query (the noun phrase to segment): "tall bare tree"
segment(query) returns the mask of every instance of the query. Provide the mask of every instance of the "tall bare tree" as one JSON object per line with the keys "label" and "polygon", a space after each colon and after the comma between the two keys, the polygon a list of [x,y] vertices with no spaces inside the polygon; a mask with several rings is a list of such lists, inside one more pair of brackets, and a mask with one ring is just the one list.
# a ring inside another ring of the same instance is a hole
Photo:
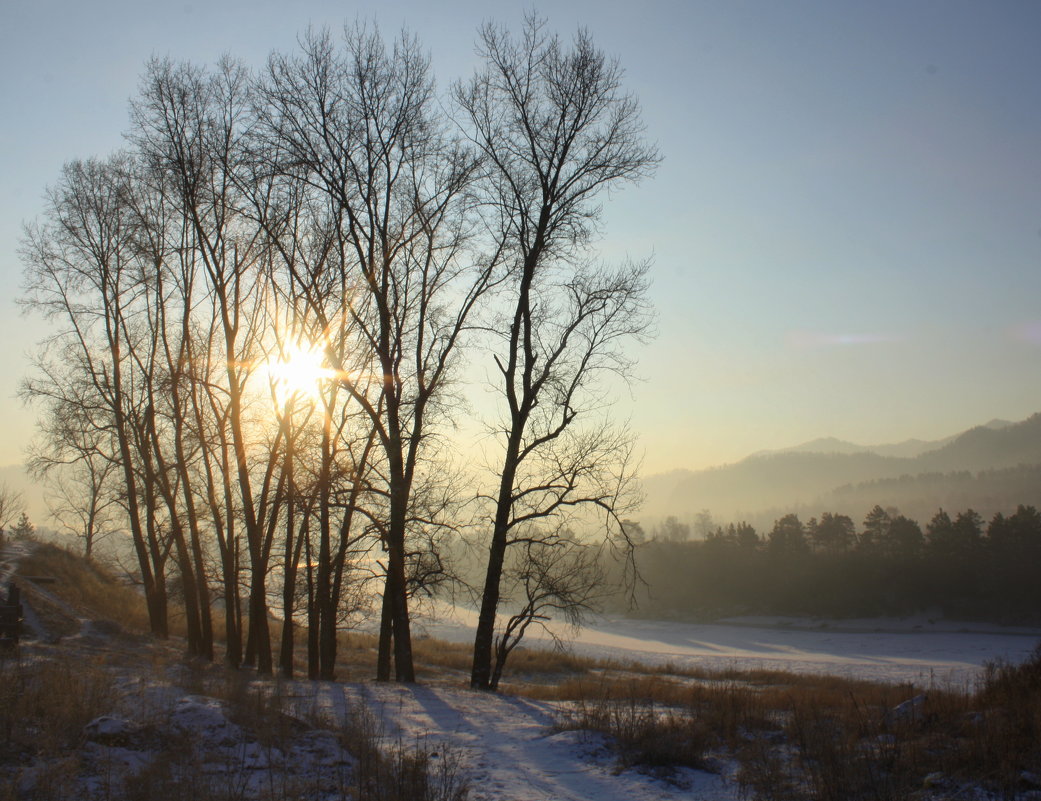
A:
{"label": "tall bare tree", "polygon": [[[617,517],[631,488],[631,439],[602,413],[600,376],[629,369],[628,344],[646,331],[645,265],[603,268],[585,254],[599,218],[598,193],[650,173],[658,155],[642,142],[637,104],[620,89],[621,72],[580,33],[569,50],[532,18],[518,41],[491,25],[480,31],[485,69],[455,92],[461,126],[452,127],[434,90],[427,59],[407,33],[388,45],[376,30],[349,26],[341,43],[326,32],[308,33],[296,55],[274,55],[258,75],[226,59],[212,69],[151,61],[132,109],[129,153],[67,166],[42,224],[29,229],[25,245],[29,304],[62,323],[25,392],[47,404],[44,461],[100,467],[87,491],[94,499],[108,482],[131,532],[155,633],[166,634],[166,562],[179,573],[191,651],[213,657],[212,592],[223,601],[228,663],[274,670],[268,604],[280,604],[284,620],[279,666],[292,673],[295,623],[307,619],[309,674],[333,677],[338,632],[360,563],[383,588],[377,678],[413,681],[410,600],[448,577],[444,543],[458,528],[460,495],[440,446],[461,404],[454,388],[463,349],[485,330],[498,375],[503,415],[496,428],[502,451],[494,488],[483,494],[490,527],[487,574],[475,651],[474,686],[493,686],[518,638],[549,609],[575,614],[591,604],[596,548],[577,535],[590,508],[625,542]],[[315,388],[285,395],[276,373],[318,348],[323,367]],[[494,639],[504,569],[520,607]]]}
{"label": "tall bare tree", "polygon": [[[493,276],[494,259],[477,266],[467,258],[466,191],[477,162],[448,137],[436,103],[428,63],[415,39],[403,34],[389,50],[377,32],[357,27],[348,29],[339,49],[327,32],[308,34],[300,57],[272,56],[263,86],[265,123],[270,150],[285,178],[302,182],[323,200],[331,235],[331,256],[316,275],[294,259],[285,261],[299,292],[323,328],[334,328],[338,315],[346,315],[357,332],[357,345],[368,357],[367,370],[381,378],[374,387],[349,364],[333,361],[345,389],[368,415],[376,431],[386,466],[388,520],[382,531],[387,555],[384,612],[377,677],[389,680],[392,642],[395,677],[402,681],[414,681],[406,574],[408,517],[417,468],[439,420],[446,412],[445,394],[458,345],[474,308]],[[329,359],[342,358],[330,347]]]}
{"label": "tall bare tree", "polygon": [[150,513],[155,493],[141,469],[140,451],[135,447],[144,423],[148,397],[142,395],[142,377],[133,355],[139,346],[135,324],[149,282],[139,258],[136,222],[127,198],[133,192],[134,158],[122,153],[107,160],[74,161],[66,165],[59,183],[49,192],[46,222],[28,227],[23,248],[27,281],[25,302],[57,323],[58,329],[40,358],[38,375],[24,382],[23,393],[28,397],[79,410],[90,424],[110,430],[123,476],[122,505],[127,516],[154,633],[165,637],[168,631],[165,568],[170,544]]}
{"label": "tall bare tree", "polygon": [[[266,588],[276,518],[270,501],[284,477],[277,440],[255,464],[249,460],[256,432],[250,427],[248,384],[259,357],[259,344],[264,334],[264,265],[268,254],[262,231],[244,211],[247,204],[241,190],[247,152],[243,142],[250,119],[248,74],[241,66],[225,59],[212,72],[156,60],[149,65],[140,98],[134,103],[135,142],[151,166],[175,188],[182,218],[192,237],[212,314],[213,330],[221,346],[223,371],[219,397],[209,392],[210,405],[225,424],[214,431],[226,436],[231,468],[223,486],[225,499],[233,495],[228,481],[234,476],[236,505],[225,517],[223,525],[230,528],[236,515],[241,515],[250,565],[249,626],[244,660],[255,661],[260,672],[269,673],[273,670]],[[229,661],[236,665],[239,655],[229,647]]]}
{"label": "tall bare tree", "polygon": [[609,188],[639,180],[652,172],[660,157],[645,141],[636,99],[621,90],[622,69],[594,47],[586,32],[580,30],[571,47],[544,32],[544,24],[532,14],[518,38],[489,23],[480,29],[480,50],[485,64],[469,83],[457,85],[454,92],[464,130],[487,159],[486,218],[509,263],[509,281],[500,298],[502,324],[492,351],[504,412],[496,428],[502,449],[496,489],[487,496],[491,506],[487,566],[475,643],[471,682],[473,687],[489,689],[504,560],[508,546],[529,544],[530,536],[510,534],[545,523],[549,532],[559,531],[559,519],[584,506],[598,510],[615,533],[625,537],[616,517],[631,486],[630,441],[593,413],[603,405],[595,391],[604,372],[626,375],[631,360],[624,347],[645,335],[649,324],[644,264],[611,269],[591,263],[585,251],[599,219],[598,195]]}

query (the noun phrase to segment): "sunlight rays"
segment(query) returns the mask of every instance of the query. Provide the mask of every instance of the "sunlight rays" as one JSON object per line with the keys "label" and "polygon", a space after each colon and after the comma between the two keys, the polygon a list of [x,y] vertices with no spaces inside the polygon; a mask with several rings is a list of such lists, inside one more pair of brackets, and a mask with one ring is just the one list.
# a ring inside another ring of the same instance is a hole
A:
{"label": "sunlight rays", "polygon": [[337,371],[327,365],[323,349],[318,345],[299,342],[285,345],[276,359],[268,361],[264,367],[270,381],[272,392],[278,406],[285,406],[299,399],[312,403],[320,400],[323,386],[326,382],[336,379],[338,375]]}

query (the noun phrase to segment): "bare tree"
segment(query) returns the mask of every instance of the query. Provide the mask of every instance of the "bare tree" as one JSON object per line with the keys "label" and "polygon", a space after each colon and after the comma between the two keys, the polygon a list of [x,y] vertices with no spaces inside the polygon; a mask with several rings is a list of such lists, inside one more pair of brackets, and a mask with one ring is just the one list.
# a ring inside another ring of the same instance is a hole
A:
{"label": "bare tree", "polygon": [[497,690],[509,655],[517,647],[532,624],[542,626],[559,645],[558,633],[547,626],[553,615],[561,615],[570,626],[581,625],[586,613],[595,611],[597,603],[607,594],[606,573],[597,547],[573,538],[567,530],[559,530],[552,532],[534,533],[504,570],[505,597],[517,606],[516,611],[508,617],[494,642],[494,661],[488,689]]}
{"label": "bare tree", "polygon": [[[283,482],[280,429],[259,460],[250,460],[258,427],[250,428],[248,384],[260,357],[259,344],[265,332],[264,265],[268,252],[262,231],[244,211],[248,204],[241,190],[247,154],[244,144],[249,121],[248,73],[240,66],[226,59],[212,72],[156,60],[150,63],[140,97],[134,105],[135,142],[153,171],[163,176],[176,193],[176,200],[204,280],[214,341],[220,345],[221,385],[207,387],[207,401],[221,425],[210,430],[223,440],[219,447],[228,469],[214,471],[224,477],[222,489],[226,503],[237,501],[224,513],[222,529],[233,527],[236,516],[242,516],[250,570],[248,633],[244,659],[266,674],[273,670],[266,590],[276,519],[271,501]],[[229,661],[238,665],[240,644],[235,636],[229,641]],[[226,561],[235,560],[234,547],[229,543],[224,554]]]}
{"label": "bare tree", "polygon": [[10,489],[6,483],[0,485],[0,544],[2,544],[5,533],[7,532],[16,516],[21,513],[24,508],[21,493]]}
{"label": "bare tree", "polygon": [[94,452],[87,452],[78,461],[50,473],[46,477],[50,518],[58,525],[60,530],[82,540],[84,557],[88,560],[92,558],[96,544],[116,531],[118,516],[118,498],[112,485],[118,474],[118,464]]}
{"label": "bare tree", "polygon": [[[645,265],[599,266],[585,254],[599,218],[598,193],[650,173],[658,155],[642,143],[637,104],[620,90],[621,72],[580,33],[571,50],[546,35],[533,17],[517,42],[490,25],[480,32],[486,69],[455,91],[462,125],[453,129],[434,91],[428,60],[406,33],[391,44],[363,25],[346,29],[342,44],[324,32],[305,35],[299,55],[272,55],[265,71],[254,76],[227,58],[211,70],[153,60],[132,107],[131,150],[104,161],[72,162],[52,192],[45,222],[26,232],[27,303],[60,323],[23,392],[45,405],[38,469],[74,464],[83,480],[76,491],[88,551],[108,508],[129,528],[155,634],[165,635],[167,562],[180,576],[191,652],[213,657],[212,593],[223,602],[228,663],[274,670],[268,604],[280,602],[284,623],[278,665],[292,672],[295,623],[307,619],[309,674],[331,679],[345,603],[365,585],[355,575],[366,569],[383,588],[377,678],[414,681],[409,607],[414,597],[451,579],[445,542],[457,532],[460,498],[441,439],[462,405],[454,388],[463,349],[485,329],[502,398],[496,487],[481,494],[492,530],[472,683],[497,685],[506,659],[528,627],[549,612],[575,614],[590,605],[597,548],[573,535],[597,513],[609,541],[628,542],[617,517],[632,496],[631,437],[606,417],[600,377],[629,371],[628,345],[646,331]],[[286,394],[273,370],[317,349],[323,374],[314,392]],[[504,571],[520,607],[494,640]]]}
{"label": "bare tree", "polygon": [[[149,284],[139,261],[136,222],[127,199],[133,191],[134,161],[123,153],[104,161],[80,161],[67,164],[58,185],[49,192],[46,222],[28,228],[23,249],[27,282],[25,303],[57,323],[58,330],[39,357],[37,375],[23,383],[23,396],[49,404],[60,414],[71,412],[88,427],[109,431],[123,479],[120,502],[127,517],[145,593],[153,633],[165,637],[168,631],[165,567],[170,545],[152,513],[155,489],[141,468],[139,442],[148,403],[135,354],[140,345],[134,325]],[[59,451],[65,445],[54,442]]]}
{"label": "bare tree", "polygon": [[414,682],[406,574],[408,519],[415,477],[437,424],[448,412],[445,395],[458,344],[474,308],[490,282],[495,262],[487,259],[482,268],[467,259],[466,193],[476,165],[472,156],[447,137],[433,93],[428,62],[414,39],[403,34],[389,51],[377,32],[357,27],[347,30],[342,48],[338,50],[328,33],[309,33],[301,57],[272,56],[262,89],[268,149],[285,179],[300,182],[322,202],[331,256],[309,273],[297,259],[284,260],[298,292],[322,327],[335,329],[337,315],[347,315],[356,332],[356,346],[367,358],[365,372],[381,378],[374,386],[332,347],[326,349],[344,388],[371,419],[385,461],[387,518],[382,534],[387,553],[384,613],[377,677],[389,680],[392,644],[396,679]]}
{"label": "bare tree", "polygon": [[613,432],[604,419],[587,422],[603,404],[596,392],[603,373],[626,375],[631,361],[624,347],[644,336],[649,325],[644,264],[611,269],[590,263],[584,252],[599,219],[598,195],[608,188],[641,179],[651,172],[659,159],[654,148],[644,143],[637,102],[621,90],[622,69],[594,47],[587,33],[579,31],[571,48],[544,33],[542,21],[530,15],[521,36],[515,39],[491,23],[480,29],[480,52],[485,65],[468,84],[456,86],[454,94],[466,133],[487,159],[486,218],[509,263],[509,280],[497,311],[504,321],[492,353],[505,412],[495,429],[502,449],[496,489],[487,496],[491,506],[487,566],[474,649],[471,686],[488,689],[492,682],[492,653],[505,554],[511,544],[526,544],[529,538],[510,536],[515,527],[549,521],[584,507],[598,509],[613,536],[626,536],[616,516],[625,506],[631,483],[629,438]]}

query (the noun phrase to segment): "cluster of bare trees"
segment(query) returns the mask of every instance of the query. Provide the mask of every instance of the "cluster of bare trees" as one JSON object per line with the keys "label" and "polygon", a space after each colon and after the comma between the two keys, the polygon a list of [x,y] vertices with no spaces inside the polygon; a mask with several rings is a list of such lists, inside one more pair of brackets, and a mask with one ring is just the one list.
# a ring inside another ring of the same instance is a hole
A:
{"label": "cluster of bare trees", "polygon": [[[604,416],[602,376],[630,370],[628,346],[648,328],[644,265],[602,266],[587,256],[604,189],[647,176],[659,158],[643,140],[637,105],[621,88],[621,71],[581,33],[567,45],[531,18],[518,38],[490,24],[478,33],[483,68],[444,97],[436,94],[427,58],[408,34],[389,44],[375,31],[356,25],[338,40],[327,32],[308,32],[295,54],[274,54],[259,72],[227,60],[209,69],[157,60],[149,65],[132,110],[127,150],[105,159],[69,163],[49,195],[48,213],[25,236],[26,302],[55,323],[24,393],[42,407],[41,434],[33,466],[60,475],[89,550],[102,529],[123,528],[131,539],[155,634],[166,635],[171,588],[183,603],[190,652],[213,659],[216,631],[222,631],[228,663],[272,671],[292,672],[296,624],[306,627],[309,675],[333,677],[338,632],[351,612],[372,602],[381,622],[377,678],[414,681],[410,605],[416,592],[449,580],[446,544],[462,537],[477,543],[485,567],[474,653],[473,686],[494,688],[506,658],[526,628],[556,610],[575,615],[601,591],[599,552],[628,545],[617,517],[632,499],[631,438]],[[462,409],[467,365],[485,360],[498,403],[487,423],[494,462],[485,471],[453,469],[446,441]],[[282,619],[280,644],[272,643],[271,613]],[[578,536],[595,521],[600,536]]]}

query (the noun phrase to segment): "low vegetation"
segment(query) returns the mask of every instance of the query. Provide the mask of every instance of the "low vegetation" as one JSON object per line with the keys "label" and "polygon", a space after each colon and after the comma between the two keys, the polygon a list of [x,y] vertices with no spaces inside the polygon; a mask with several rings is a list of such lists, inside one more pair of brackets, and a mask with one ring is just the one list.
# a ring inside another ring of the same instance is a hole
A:
{"label": "low vegetation", "polygon": [[782,672],[672,672],[667,675],[605,674],[544,689],[538,694],[570,702],[561,727],[606,734],[621,768],[641,767],[658,771],[682,766],[717,769],[722,759],[736,761],[735,779],[749,797],[766,801],[805,799],[816,801],[848,801],[855,799],[945,798],[978,791],[996,798],[1017,798],[1017,793],[1041,791],[1041,647],[1022,665],[989,664],[976,688],[895,686],[831,677],[803,676]]}
{"label": "low vegetation", "polygon": [[[52,644],[31,636],[18,648],[0,652],[0,801],[28,798],[43,801],[81,797],[159,801],[189,797],[197,801],[236,799],[353,799],[357,801],[464,801],[470,791],[454,755],[443,750],[435,761],[426,747],[389,738],[366,709],[352,709],[343,720],[335,720],[300,693],[289,693],[282,681],[257,679],[255,672],[220,667],[195,659],[186,662],[178,651],[184,640],[161,643],[147,635],[148,620],[142,596],[96,564],[49,544],[39,544],[20,562],[18,579],[33,614]],[[345,637],[344,648],[361,664],[374,660],[375,638]],[[204,712],[200,726],[182,726],[177,717],[195,708]]]}
{"label": "low vegetation", "polygon": [[[380,720],[364,709],[352,709],[347,719],[334,720],[298,685],[258,677],[253,671],[224,669],[198,660],[185,663],[174,650],[132,630],[141,598],[93,565],[43,545],[22,566],[22,574],[63,576],[53,587],[54,604],[73,603],[88,618],[102,617],[94,602],[128,625],[95,628],[135,640],[132,648],[85,651],[31,644],[0,658],[0,786],[0,800],[68,798],[89,774],[109,798],[283,798],[423,799],[461,801],[469,794],[464,767],[450,749],[432,749],[387,737]],[[857,799],[1026,798],[1041,790],[1041,646],[1025,664],[989,664],[975,687],[891,685],[834,677],[732,668],[714,671],[581,658],[561,652],[518,650],[514,678],[504,691],[555,704],[559,727],[602,737],[618,770],[637,769],[682,782],[683,767],[725,773],[750,799],[832,801]],[[200,752],[206,738],[180,735],[156,699],[166,696],[139,692],[145,681],[178,690],[181,703],[208,704],[241,733],[241,743],[216,773],[210,756]],[[118,715],[132,696],[137,722],[131,730],[110,736],[132,751],[135,737],[160,756],[135,772],[98,773],[98,736],[91,733],[92,721]],[[460,686],[468,684],[468,646],[418,638],[416,657],[422,679]],[[346,673],[367,672],[375,658],[376,637],[352,633],[340,643]],[[294,754],[317,731],[343,760],[327,759],[324,773],[304,776]],[[247,762],[260,753],[269,766],[264,791],[245,782]],[[28,783],[25,766],[43,766]]]}
{"label": "low vegetation", "polygon": [[19,571],[21,575],[41,579],[39,586],[34,582],[28,585],[27,590],[34,592],[33,607],[38,609],[42,603],[45,608],[52,608],[54,595],[59,598],[66,610],[118,622],[128,630],[143,632],[148,630],[148,618],[139,594],[134,588],[120,581],[113,572],[97,561],[89,560],[50,543],[37,543],[30,554],[20,560]]}

